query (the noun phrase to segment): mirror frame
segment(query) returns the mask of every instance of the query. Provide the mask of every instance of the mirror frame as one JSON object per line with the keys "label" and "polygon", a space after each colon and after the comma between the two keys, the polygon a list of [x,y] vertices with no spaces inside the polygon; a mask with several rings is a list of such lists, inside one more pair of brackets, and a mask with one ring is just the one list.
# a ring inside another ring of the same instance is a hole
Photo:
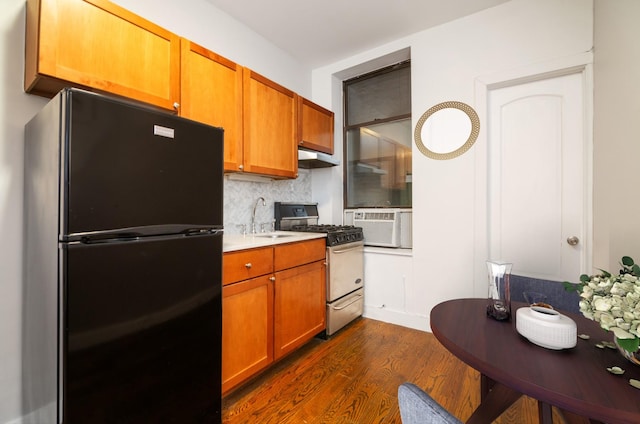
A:
{"label": "mirror frame", "polygon": [[[475,142],[479,134],[480,126],[478,115],[472,107],[462,102],[454,101],[447,101],[438,104],[430,108],[421,116],[416,125],[414,136],[415,143],[420,152],[431,159],[442,160],[446,160],[454,158],[461,155],[471,148]],[[438,153],[428,149],[422,140],[421,132],[424,124],[429,117],[441,110],[448,108],[453,108],[458,109],[465,113],[469,118],[471,122],[471,129],[469,137],[463,145],[453,151],[445,153]]]}

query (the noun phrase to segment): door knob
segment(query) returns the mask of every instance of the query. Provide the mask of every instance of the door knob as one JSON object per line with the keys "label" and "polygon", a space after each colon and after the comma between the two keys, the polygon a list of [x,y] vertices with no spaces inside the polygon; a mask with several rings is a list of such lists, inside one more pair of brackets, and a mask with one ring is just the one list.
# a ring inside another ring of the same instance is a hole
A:
{"label": "door knob", "polygon": [[567,238],[567,243],[572,246],[578,245],[579,241],[578,237],[574,236],[572,236]]}

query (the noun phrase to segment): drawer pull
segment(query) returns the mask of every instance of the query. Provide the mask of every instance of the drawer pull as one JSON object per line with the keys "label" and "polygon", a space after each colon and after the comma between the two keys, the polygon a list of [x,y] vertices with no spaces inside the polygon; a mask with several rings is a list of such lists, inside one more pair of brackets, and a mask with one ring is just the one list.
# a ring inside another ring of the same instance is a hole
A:
{"label": "drawer pull", "polygon": [[252,268],[252,264],[250,263],[246,263],[245,266],[247,269],[251,269]]}

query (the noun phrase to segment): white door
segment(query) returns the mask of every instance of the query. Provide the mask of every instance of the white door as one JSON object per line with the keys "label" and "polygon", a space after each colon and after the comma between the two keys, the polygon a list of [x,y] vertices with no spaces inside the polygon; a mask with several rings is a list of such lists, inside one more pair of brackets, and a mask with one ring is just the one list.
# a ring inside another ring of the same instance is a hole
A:
{"label": "white door", "polygon": [[514,274],[559,281],[576,281],[580,274],[585,252],[586,217],[585,198],[587,186],[585,162],[585,105],[582,73],[576,73],[490,90],[488,94],[488,216],[489,258],[512,261]]}

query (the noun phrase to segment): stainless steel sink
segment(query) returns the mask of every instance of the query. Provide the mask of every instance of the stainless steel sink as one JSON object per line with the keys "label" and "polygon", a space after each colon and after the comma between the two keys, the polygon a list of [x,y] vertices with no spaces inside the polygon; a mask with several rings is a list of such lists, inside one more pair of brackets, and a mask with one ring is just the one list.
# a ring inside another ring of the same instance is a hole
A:
{"label": "stainless steel sink", "polygon": [[286,234],[281,234],[277,233],[279,234],[257,234],[253,237],[264,238],[272,238],[272,239],[288,237],[292,237],[294,235]]}

